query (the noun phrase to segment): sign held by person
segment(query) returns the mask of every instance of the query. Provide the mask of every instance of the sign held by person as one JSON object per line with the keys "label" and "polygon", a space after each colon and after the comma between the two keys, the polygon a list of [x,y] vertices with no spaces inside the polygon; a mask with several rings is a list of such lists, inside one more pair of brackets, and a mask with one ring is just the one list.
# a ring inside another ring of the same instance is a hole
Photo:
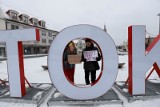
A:
{"label": "sign held by person", "polygon": [[86,60],[87,61],[96,61],[97,56],[98,58],[98,54],[97,50],[92,50],[94,51],[84,51],[83,53],[84,57]]}
{"label": "sign held by person", "polygon": [[68,55],[68,60],[69,64],[76,64],[81,63],[81,55]]}

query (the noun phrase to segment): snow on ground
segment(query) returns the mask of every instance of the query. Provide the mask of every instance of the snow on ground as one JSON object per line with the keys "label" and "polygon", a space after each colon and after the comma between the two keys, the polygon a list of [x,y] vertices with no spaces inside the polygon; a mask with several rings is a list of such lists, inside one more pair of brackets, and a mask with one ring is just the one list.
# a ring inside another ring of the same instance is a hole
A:
{"label": "snow on ground", "polygon": [[29,58],[24,60],[24,68],[26,77],[30,83],[51,83],[50,77],[48,71],[46,70],[42,70],[44,69],[40,66],[45,65],[47,65],[47,56],[46,57],[32,58],[31,59]]}
{"label": "snow on ground", "polygon": [[124,107],[160,107],[160,99],[153,99],[153,100],[139,101],[135,101],[131,103],[124,103]]}
{"label": "snow on ground", "polygon": [[[51,83],[51,82],[48,71],[43,69],[41,66],[42,65],[47,65],[47,57],[40,57],[38,58],[34,58],[24,59],[24,65],[25,75],[29,82],[32,83]],[[150,107],[148,106],[156,107],[160,107],[160,99],[155,99],[144,101],[135,101],[131,103],[128,103],[126,99],[120,94],[119,93],[119,97],[123,100],[124,104],[124,107]],[[118,70],[118,73],[116,81],[124,81],[127,79],[128,75],[128,55],[123,55],[125,56],[119,56],[119,62],[123,63],[124,62],[125,64],[123,68]],[[75,74],[75,83],[78,84],[85,84],[84,73],[83,66],[83,62],[82,64],[78,64],[76,65]],[[1,61],[0,64],[0,79],[3,79],[8,80],[7,67],[7,62],[5,61]],[[14,103],[10,103],[0,102],[0,107],[35,107],[35,105],[31,104]],[[154,72],[149,79],[152,79],[153,82],[160,82],[160,80],[157,74]],[[97,77],[98,77],[101,71],[100,69],[98,72],[97,70]],[[117,105],[109,105],[109,107],[117,107]],[[103,105],[101,106],[106,106],[108,107],[108,105]],[[99,65],[101,65],[101,62],[99,62]],[[45,107],[44,105],[43,107]],[[148,76],[148,73],[147,74]]]}
{"label": "snow on ground", "polygon": [[[42,65],[47,65],[47,57],[39,57],[35,58],[32,58],[24,59],[24,67],[25,75],[29,82],[32,83],[51,83],[48,71],[44,71],[41,66]],[[0,66],[0,78],[3,79],[7,79],[8,81],[7,66],[7,61],[1,61]]]}
{"label": "snow on ground", "polygon": [[[32,83],[51,83],[50,77],[48,72],[47,70],[43,70],[42,65],[47,65],[47,56],[45,57],[32,58],[24,59],[24,67],[25,75],[29,82]],[[125,63],[124,67],[118,70],[118,73],[116,81],[126,81],[126,80],[128,76],[128,55],[122,55],[124,56],[119,56],[119,62],[121,63]],[[75,75],[75,83],[78,84],[85,84],[84,71],[83,67],[83,63],[79,64],[76,64]],[[1,61],[0,66],[0,78],[3,79],[8,79],[7,68],[7,62],[5,61]],[[154,79],[159,80],[159,78],[155,71],[153,73],[149,79]],[[101,69],[97,71],[97,79],[101,71]],[[99,61],[99,65],[102,66],[101,61]],[[148,73],[147,74],[148,76]]]}
{"label": "snow on ground", "polygon": [[128,76],[128,55],[122,55],[124,56],[120,55],[119,58],[119,63],[125,63],[123,67],[124,68],[119,69],[118,72],[117,78],[116,81],[126,81]]}
{"label": "snow on ground", "polygon": [[12,103],[0,102],[0,107],[35,107],[35,104],[31,104],[21,103]]}

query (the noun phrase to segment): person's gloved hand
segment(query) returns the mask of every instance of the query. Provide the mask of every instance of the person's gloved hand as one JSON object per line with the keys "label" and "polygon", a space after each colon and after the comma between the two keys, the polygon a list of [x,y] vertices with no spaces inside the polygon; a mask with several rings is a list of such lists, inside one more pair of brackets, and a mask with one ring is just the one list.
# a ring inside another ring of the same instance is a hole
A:
{"label": "person's gloved hand", "polygon": [[81,59],[81,62],[86,62],[86,59]]}

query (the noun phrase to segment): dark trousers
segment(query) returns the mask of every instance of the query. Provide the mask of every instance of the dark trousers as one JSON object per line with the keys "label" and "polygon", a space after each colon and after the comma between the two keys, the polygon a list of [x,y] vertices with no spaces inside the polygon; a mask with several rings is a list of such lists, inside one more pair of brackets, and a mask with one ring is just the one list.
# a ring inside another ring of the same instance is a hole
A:
{"label": "dark trousers", "polygon": [[85,70],[85,79],[86,85],[89,85],[90,83],[89,77],[91,73],[91,83],[94,83],[96,79],[96,70],[92,71]]}

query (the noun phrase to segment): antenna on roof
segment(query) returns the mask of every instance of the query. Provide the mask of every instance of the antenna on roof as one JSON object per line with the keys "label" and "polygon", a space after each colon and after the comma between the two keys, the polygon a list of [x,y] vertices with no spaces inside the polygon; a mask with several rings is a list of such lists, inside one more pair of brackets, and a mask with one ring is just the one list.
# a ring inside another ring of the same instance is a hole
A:
{"label": "antenna on roof", "polygon": [[104,23],[104,29],[102,29],[106,32],[107,32],[106,25]]}

